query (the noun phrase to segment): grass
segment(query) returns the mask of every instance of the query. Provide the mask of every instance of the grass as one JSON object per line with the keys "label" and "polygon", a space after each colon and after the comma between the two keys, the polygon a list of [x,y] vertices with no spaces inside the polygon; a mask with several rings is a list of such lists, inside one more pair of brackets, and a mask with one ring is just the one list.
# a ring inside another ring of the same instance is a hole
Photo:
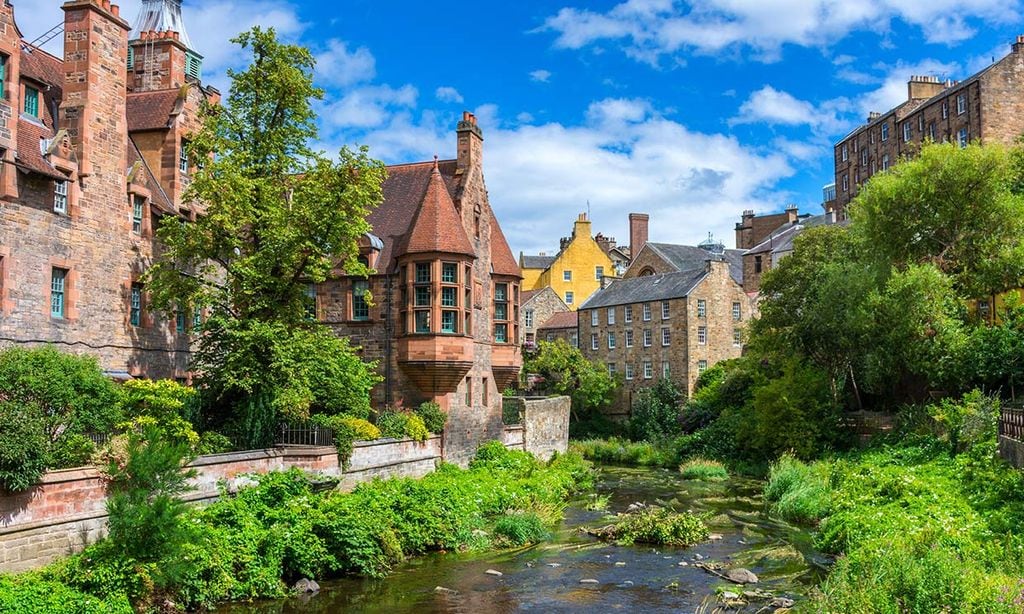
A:
{"label": "grass", "polygon": [[809,465],[800,461],[789,455],[785,455],[771,465],[765,491],[765,499],[772,503],[771,509],[772,513],[791,522],[812,526],[829,513],[832,493],[829,487],[829,476],[830,464],[823,462]]}
{"label": "grass", "polygon": [[685,462],[679,466],[679,471],[684,479],[706,481],[720,481],[728,479],[729,474],[724,465],[717,461],[700,458],[694,458]]}

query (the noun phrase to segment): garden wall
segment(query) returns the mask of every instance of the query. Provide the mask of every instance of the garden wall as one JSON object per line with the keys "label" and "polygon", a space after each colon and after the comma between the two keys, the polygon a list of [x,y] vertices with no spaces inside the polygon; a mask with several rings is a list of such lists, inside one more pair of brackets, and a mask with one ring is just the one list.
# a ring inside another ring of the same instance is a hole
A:
{"label": "garden wall", "polygon": [[1006,436],[1000,435],[998,439],[998,450],[1000,456],[1014,467],[1018,469],[1024,469],[1024,443],[1015,439]]}
{"label": "garden wall", "polygon": [[[558,397],[507,397],[503,399],[506,421],[514,421],[514,417],[518,412],[519,424],[522,429],[522,448],[545,461],[555,452],[564,453],[568,446],[568,434],[571,400],[567,395]],[[510,448],[510,438],[514,439],[518,435],[509,433],[506,426],[505,443]]]}

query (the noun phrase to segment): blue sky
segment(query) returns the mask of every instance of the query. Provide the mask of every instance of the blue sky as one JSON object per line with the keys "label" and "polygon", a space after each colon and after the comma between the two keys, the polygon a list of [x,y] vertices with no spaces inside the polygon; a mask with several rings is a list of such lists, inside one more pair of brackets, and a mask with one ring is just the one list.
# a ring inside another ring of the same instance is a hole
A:
{"label": "blue sky", "polygon": [[[652,241],[697,243],[711,232],[732,246],[732,228],[742,210],[773,211],[795,202],[803,212],[820,213],[821,187],[832,180],[831,143],[864,120],[869,110],[885,111],[905,99],[907,78],[914,73],[962,79],[1009,52],[1010,42],[1024,30],[1020,0],[698,0],[558,1],[439,3],[369,0],[310,1],[184,0],[185,26],[205,61],[206,80],[226,89],[225,70],[245,60],[226,40],[254,23],[275,26],[285,38],[311,47],[319,58],[317,79],[328,95],[320,109],[322,145],[368,144],[373,154],[389,163],[455,156],[454,125],[463,109],[475,111],[485,133],[484,164],[491,202],[515,252],[553,251],[589,200],[594,229],[628,243],[627,216],[630,211],[650,212]],[[58,0],[15,0],[17,23],[30,40],[62,19]],[[122,14],[134,20],[140,0],[122,1]]]}

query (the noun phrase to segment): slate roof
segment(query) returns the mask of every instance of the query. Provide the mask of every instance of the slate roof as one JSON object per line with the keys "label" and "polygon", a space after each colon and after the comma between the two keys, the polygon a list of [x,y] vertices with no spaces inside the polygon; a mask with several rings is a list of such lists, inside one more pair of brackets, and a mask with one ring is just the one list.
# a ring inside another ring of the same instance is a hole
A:
{"label": "slate roof", "polygon": [[490,219],[491,237],[490,248],[491,246],[491,253],[492,269],[495,274],[517,277],[522,277],[520,268],[514,257],[510,247],[502,231],[492,210]]}
{"label": "slate roof", "polygon": [[525,255],[521,255],[521,264],[522,268],[537,269],[543,270],[548,268],[556,261],[556,256]]}
{"label": "slate roof", "polygon": [[[713,254],[699,247],[694,246],[662,243],[653,243],[647,242],[643,249],[650,248],[678,271],[687,271],[695,269],[703,269],[706,262]],[[726,249],[722,255],[729,265],[731,275],[737,283],[742,284],[743,271],[742,262],[743,250],[733,249]]]}
{"label": "slate roof", "polygon": [[180,87],[175,89],[141,92],[133,92],[128,94],[126,102],[126,108],[129,132],[167,129],[172,121],[171,116],[181,109],[177,109],[181,91]]}
{"label": "slate roof", "polygon": [[588,309],[681,298],[686,297],[707,275],[706,267],[702,263],[700,268],[684,271],[617,280],[595,294],[582,305],[580,309]]}
{"label": "slate roof", "polygon": [[557,312],[553,314],[542,324],[537,327],[538,330],[543,330],[573,328],[574,329],[578,327],[578,312],[574,311],[567,311],[563,312]]}
{"label": "slate roof", "polygon": [[440,252],[475,256],[475,249],[466,234],[460,217],[442,178],[436,161],[435,161],[414,223],[402,246],[402,253],[429,253]]}

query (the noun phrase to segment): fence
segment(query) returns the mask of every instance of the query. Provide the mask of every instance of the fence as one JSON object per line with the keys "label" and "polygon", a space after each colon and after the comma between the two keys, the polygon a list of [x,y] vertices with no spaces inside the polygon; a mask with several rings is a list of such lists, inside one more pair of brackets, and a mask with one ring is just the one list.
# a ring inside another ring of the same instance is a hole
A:
{"label": "fence", "polygon": [[999,435],[1017,441],[1024,442],[1024,409],[1016,408],[1008,408],[1004,407],[1001,411],[999,423]]}
{"label": "fence", "polygon": [[334,433],[332,429],[316,425],[297,425],[281,424],[275,444],[279,446],[292,446],[296,445],[315,446],[331,446],[335,445]]}

